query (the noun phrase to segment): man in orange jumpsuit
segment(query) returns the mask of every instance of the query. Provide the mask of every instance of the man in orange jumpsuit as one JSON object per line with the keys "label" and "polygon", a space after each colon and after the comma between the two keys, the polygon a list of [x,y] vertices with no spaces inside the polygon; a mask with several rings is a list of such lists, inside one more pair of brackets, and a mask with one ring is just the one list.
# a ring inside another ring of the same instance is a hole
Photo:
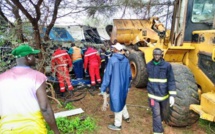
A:
{"label": "man in orange jumpsuit", "polygon": [[101,61],[98,51],[96,50],[92,47],[88,47],[87,51],[85,52],[84,59],[84,69],[86,74],[88,65],[89,65],[89,72],[91,80],[91,84],[94,88],[96,84],[95,78],[95,76],[97,81],[100,85],[101,81],[100,74],[99,68],[100,70]]}
{"label": "man in orange jumpsuit", "polygon": [[71,79],[69,73],[69,72],[72,68],[72,63],[71,59],[69,55],[66,51],[67,50],[63,50],[62,51],[61,46],[59,46],[58,49],[56,49],[52,56],[51,64],[52,72],[52,73],[57,74],[57,76],[59,83],[60,88],[60,92],[64,93],[65,91],[65,83],[63,82],[66,82],[67,86],[69,91],[73,90],[73,87],[71,83]]}

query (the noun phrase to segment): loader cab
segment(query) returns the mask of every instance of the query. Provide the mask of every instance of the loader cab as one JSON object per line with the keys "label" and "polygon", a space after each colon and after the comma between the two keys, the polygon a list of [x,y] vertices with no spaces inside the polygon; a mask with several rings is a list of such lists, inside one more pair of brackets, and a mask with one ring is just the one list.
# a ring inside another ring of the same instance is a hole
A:
{"label": "loader cab", "polygon": [[187,4],[188,4],[187,9],[187,13],[185,27],[184,40],[185,42],[189,42],[192,41],[192,32],[198,30],[208,30],[212,29],[214,17],[215,15],[215,0],[189,0]]}
{"label": "loader cab", "polygon": [[215,12],[215,1],[213,0],[178,0],[174,2],[174,9],[172,19],[173,17],[170,36],[171,44],[173,44],[173,46],[180,46],[184,43],[189,42],[193,42],[195,39],[192,34],[195,31],[210,30],[214,27],[215,19],[214,20]]}

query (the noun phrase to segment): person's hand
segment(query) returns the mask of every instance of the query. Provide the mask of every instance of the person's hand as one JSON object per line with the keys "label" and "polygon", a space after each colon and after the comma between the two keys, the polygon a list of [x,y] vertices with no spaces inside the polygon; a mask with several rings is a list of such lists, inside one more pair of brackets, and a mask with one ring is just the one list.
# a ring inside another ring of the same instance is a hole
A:
{"label": "person's hand", "polygon": [[107,99],[109,95],[105,92],[100,92],[103,93],[103,104],[101,109],[102,111],[106,111],[109,106],[108,100]]}
{"label": "person's hand", "polygon": [[174,97],[172,96],[170,96],[169,99],[170,107],[172,107],[174,105],[175,101]]}
{"label": "person's hand", "polygon": [[69,72],[71,72],[73,68],[74,67],[70,67],[69,70]]}
{"label": "person's hand", "polygon": [[54,77],[55,77],[55,73],[52,73],[51,76]]}
{"label": "person's hand", "polygon": [[87,70],[84,70],[85,74],[87,74]]}
{"label": "person's hand", "polygon": [[101,92],[97,95],[104,95],[104,92]]}

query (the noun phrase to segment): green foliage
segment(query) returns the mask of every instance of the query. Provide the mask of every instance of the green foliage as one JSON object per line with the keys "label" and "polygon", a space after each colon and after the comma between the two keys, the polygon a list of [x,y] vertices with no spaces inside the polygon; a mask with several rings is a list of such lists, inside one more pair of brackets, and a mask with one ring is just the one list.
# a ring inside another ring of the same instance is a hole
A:
{"label": "green foliage", "polygon": [[70,110],[75,108],[71,102],[69,103],[67,103],[65,107],[67,110]]}
{"label": "green foliage", "polygon": [[[60,117],[56,119],[56,122],[59,129],[62,134],[74,133],[77,134],[82,134],[87,131],[88,133],[92,133],[96,128],[96,124],[95,120],[91,119],[93,118],[88,117],[84,120],[83,121],[78,117],[73,118],[65,117]],[[48,134],[53,134],[53,131],[51,131],[49,126],[47,124]]]}
{"label": "green foliage", "polygon": [[2,38],[0,34],[0,46],[4,45],[4,41],[3,36]]}
{"label": "green foliage", "polygon": [[211,122],[206,120],[200,119],[199,118],[199,123],[198,121],[199,126],[205,130],[207,134],[210,134],[215,133],[215,122]]}

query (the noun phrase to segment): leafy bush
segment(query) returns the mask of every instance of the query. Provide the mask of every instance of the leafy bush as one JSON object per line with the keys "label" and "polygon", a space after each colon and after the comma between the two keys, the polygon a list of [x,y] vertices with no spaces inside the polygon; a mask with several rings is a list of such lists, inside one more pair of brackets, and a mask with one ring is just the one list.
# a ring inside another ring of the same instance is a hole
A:
{"label": "leafy bush", "polygon": [[70,110],[75,108],[71,102],[69,103],[67,103],[65,107],[67,110]]}
{"label": "leafy bush", "polygon": [[[56,119],[56,122],[59,129],[62,134],[70,134],[68,133],[82,134],[87,131],[87,133],[92,133],[96,128],[96,124],[95,120],[91,119],[93,118],[88,117],[84,120],[83,121],[78,117],[73,118],[65,117],[60,117]],[[48,134],[54,134],[53,131],[51,131],[49,126],[47,124]]]}

